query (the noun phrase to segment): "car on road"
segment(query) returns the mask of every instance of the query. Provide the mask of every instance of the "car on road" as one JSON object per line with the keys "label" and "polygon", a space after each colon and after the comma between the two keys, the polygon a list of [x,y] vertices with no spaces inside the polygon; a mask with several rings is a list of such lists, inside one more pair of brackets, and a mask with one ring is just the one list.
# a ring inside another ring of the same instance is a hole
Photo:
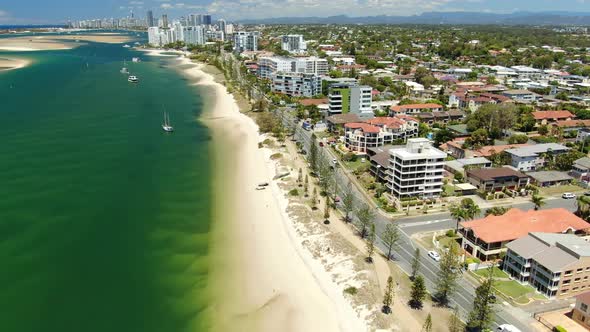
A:
{"label": "car on road", "polygon": [[332,161],[334,165],[335,163],[335,165],[339,163],[338,162],[337,159],[333,159]]}
{"label": "car on road", "polygon": [[434,260],[438,262],[441,258],[439,254],[437,253],[439,252],[433,251],[428,251],[428,256],[432,258]]}
{"label": "car on road", "polygon": [[521,332],[521,330],[512,325],[508,324],[503,324],[498,326],[497,331],[502,332]]}
{"label": "car on road", "polygon": [[258,186],[257,185],[256,190],[264,190],[267,188],[264,186]]}
{"label": "car on road", "polygon": [[562,196],[563,199],[572,199],[576,198],[576,195],[572,193],[563,193]]}
{"label": "car on road", "polygon": [[322,147],[324,147],[324,143],[323,142],[319,142],[319,146]]}

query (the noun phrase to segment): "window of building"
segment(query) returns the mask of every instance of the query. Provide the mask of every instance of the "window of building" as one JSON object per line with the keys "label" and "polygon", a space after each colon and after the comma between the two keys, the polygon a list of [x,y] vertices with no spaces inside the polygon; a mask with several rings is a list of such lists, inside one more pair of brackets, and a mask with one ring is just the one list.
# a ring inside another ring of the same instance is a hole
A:
{"label": "window of building", "polygon": [[581,278],[575,278],[574,281],[576,283],[580,282]]}
{"label": "window of building", "polygon": [[585,303],[581,303],[580,308],[581,311],[586,312],[588,308],[588,305]]}
{"label": "window of building", "polygon": [[561,292],[563,294],[568,292],[570,290],[568,289],[562,289]]}
{"label": "window of building", "polygon": [[579,289],[579,287],[575,287],[571,290],[574,291],[575,291]]}
{"label": "window of building", "polygon": [[565,285],[566,285],[570,284],[571,280],[569,278],[568,280],[564,280],[562,284]]}
{"label": "window of building", "polygon": [[567,276],[572,274],[573,272],[573,270],[569,270],[567,271],[566,271],[564,275]]}
{"label": "window of building", "polygon": [[583,272],[584,269],[582,268],[580,268],[576,270],[576,273],[580,273]]}

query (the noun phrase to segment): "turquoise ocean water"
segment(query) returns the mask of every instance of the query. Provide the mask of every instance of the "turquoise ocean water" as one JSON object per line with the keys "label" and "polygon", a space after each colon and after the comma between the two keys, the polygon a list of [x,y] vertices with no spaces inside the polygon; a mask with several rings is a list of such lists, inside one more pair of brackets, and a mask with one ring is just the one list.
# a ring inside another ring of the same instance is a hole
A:
{"label": "turquoise ocean water", "polygon": [[[196,120],[202,109],[202,97],[182,76],[167,67],[166,59],[145,56],[139,52],[116,45],[89,43],[74,50],[37,52],[0,52],[0,56],[26,57],[34,61],[28,68],[0,73],[0,202],[0,332],[139,331],[145,332],[206,331],[210,323],[208,312],[210,298],[207,280],[209,272],[210,195],[209,132]],[[176,131],[172,134],[165,134],[160,128],[164,109],[168,112]],[[141,81],[136,85],[127,82],[127,76],[119,72],[125,58],[132,74],[138,75]],[[142,57],[142,63],[130,63],[133,56]]]}

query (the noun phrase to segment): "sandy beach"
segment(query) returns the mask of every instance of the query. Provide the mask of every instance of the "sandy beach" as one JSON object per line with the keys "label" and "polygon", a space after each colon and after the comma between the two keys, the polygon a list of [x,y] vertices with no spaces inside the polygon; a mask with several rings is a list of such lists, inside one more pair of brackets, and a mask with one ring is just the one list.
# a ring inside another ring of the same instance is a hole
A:
{"label": "sandy beach", "polygon": [[0,71],[17,69],[25,67],[31,63],[31,61],[23,59],[9,58],[0,58]]}
{"label": "sandy beach", "polygon": [[[222,331],[365,331],[364,322],[359,319],[342,295],[342,290],[336,286],[322,268],[302,246],[280,201],[282,196],[278,187],[272,180],[274,174],[274,164],[269,158],[269,150],[257,148],[261,139],[254,121],[241,113],[234,99],[221,84],[216,83],[211,76],[201,70],[202,65],[195,65],[187,59],[182,59],[182,64],[191,66],[184,73],[198,80],[198,85],[207,86],[213,93],[210,107],[203,120],[211,127],[216,148],[213,152],[213,167],[217,172],[214,182],[216,206],[214,210],[213,254],[220,262],[213,267],[212,276],[213,290],[220,290],[220,296],[214,306],[215,329]],[[261,182],[272,183],[266,190],[255,190],[256,185]]]}
{"label": "sandy beach", "polygon": [[9,51],[35,51],[62,50],[71,49],[80,46],[80,43],[74,41],[86,41],[104,43],[124,43],[133,40],[132,38],[126,35],[57,35],[55,36],[26,36],[0,39],[0,50]]}

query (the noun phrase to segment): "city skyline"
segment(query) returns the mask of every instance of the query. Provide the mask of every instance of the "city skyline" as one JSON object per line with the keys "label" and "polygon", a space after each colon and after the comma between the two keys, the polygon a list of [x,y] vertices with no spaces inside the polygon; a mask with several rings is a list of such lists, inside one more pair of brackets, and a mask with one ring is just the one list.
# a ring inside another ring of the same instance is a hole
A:
{"label": "city skyline", "polygon": [[304,2],[256,0],[247,1],[227,0],[191,0],[187,1],[177,0],[113,0],[97,3],[85,3],[82,7],[79,1],[69,0],[59,0],[50,4],[30,0],[18,1],[10,0],[0,5],[0,24],[53,24],[64,23],[70,20],[127,16],[132,12],[138,17],[145,18],[148,10],[152,11],[156,17],[166,13],[172,17],[178,17],[191,13],[209,13],[216,19],[221,17],[233,20],[240,19],[257,19],[278,17],[331,16],[337,15],[360,16],[385,15],[398,16],[415,15],[427,12],[471,11],[491,13],[508,13],[520,11],[534,12],[555,11],[590,12],[590,1],[580,0],[565,0],[557,2],[546,0],[537,1],[529,0],[512,1],[504,0],[379,0],[371,1],[341,0],[329,2],[317,0],[308,0]]}

